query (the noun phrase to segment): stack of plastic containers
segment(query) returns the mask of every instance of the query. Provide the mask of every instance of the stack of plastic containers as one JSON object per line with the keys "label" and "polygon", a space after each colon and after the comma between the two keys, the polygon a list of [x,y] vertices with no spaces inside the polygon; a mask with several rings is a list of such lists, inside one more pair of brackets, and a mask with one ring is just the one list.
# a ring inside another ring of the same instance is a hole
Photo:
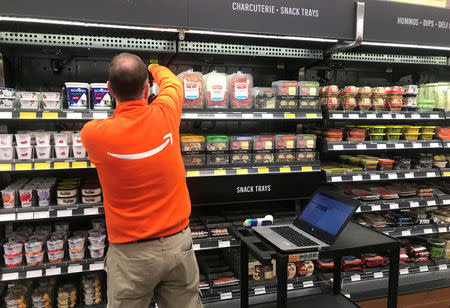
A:
{"label": "stack of plastic containers", "polygon": [[358,94],[358,88],[354,86],[347,86],[342,89],[341,88],[340,96],[340,100],[343,107],[343,110],[347,111],[351,111],[356,109],[357,105],[356,97]]}
{"label": "stack of plastic containers", "polygon": [[0,109],[12,109],[14,108],[15,94],[14,90],[10,88],[0,88]]}
{"label": "stack of plastic containers", "polygon": [[336,85],[328,85],[330,86],[325,86],[320,88],[320,101],[322,108],[329,110],[337,110],[340,106],[338,98],[339,92],[339,87]]}
{"label": "stack of plastic containers", "polygon": [[417,104],[418,86],[416,85],[406,85],[402,88],[404,88],[403,105],[408,110],[413,110],[413,111],[417,109]]}

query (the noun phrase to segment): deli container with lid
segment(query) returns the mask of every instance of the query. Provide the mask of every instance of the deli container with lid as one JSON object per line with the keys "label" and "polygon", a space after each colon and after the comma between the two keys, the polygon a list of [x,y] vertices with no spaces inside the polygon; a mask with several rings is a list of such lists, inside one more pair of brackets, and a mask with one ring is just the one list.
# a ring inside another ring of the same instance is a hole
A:
{"label": "deli container with lid", "polygon": [[341,103],[343,107],[344,110],[348,111],[352,111],[356,109],[358,105],[357,104],[356,98],[352,96],[346,96],[348,95],[341,97]]}
{"label": "deli container with lid", "polygon": [[404,133],[411,134],[419,134],[420,130],[423,127],[419,126],[404,126]]}
{"label": "deli container with lid", "polygon": [[327,109],[330,110],[336,110],[339,108],[340,104],[340,102],[337,97],[321,97],[320,99],[320,103],[322,107]]}
{"label": "deli container with lid", "polygon": [[386,133],[371,133],[370,136],[372,141],[381,141],[385,139]]}
{"label": "deli container with lid", "polygon": [[187,153],[197,152],[201,152],[205,151],[206,145],[204,136],[196,135],[182,135],[180,139],[181,141],[181,151]]}
{"label": "deli container with lid", "polygon": [[374,94],[372,101],[372,105],[375,110],[379,111],[383,111],[387,110],[388,106],[387,101],[384,97],[380,95],[376,96]]}
{"label": "deli container with lid", "polygon": [[112,102],[113,100],[111,95],[110,94],[106,83],[92,83],[90,84],[91,92],[92,104],[94,109],[108,110],[112,109]]}
{"label": "deli container with lid", "polygon": [[363,167],[365,171],[373,171],[377,170],[378,164],[378,160],[365,159],[361,159],[360,162],[361,166]]}
{"label": "deli container with lid", "polygon": [[254,87],[252,93],[253,97],[254,107],[257,109],[274,109],[276,108],[275,99],[275,92],[274,88],[268,87]]}
{"label": "deli container with lid", "polygon": [[36,157],[39,159],[47,159],[51,158],[51,154],[52,146],[48,145],[43,145],[41,146],[35,146]]}
{"label": "deli container with lid", "polygon": [[395,162],[394,163],[394,169],[396,170],[407,169],[411,169],[411,164],[412,160],[410,158],[398,157],[394,157]]}
{"label": "deli container with lid", "polygon": [[378,159],[380,170],[392,170],[395,160],[387,159]]}
{"label": "deli container with lid", "polygon": [[87,155],[86,150],[83,146],[78,145],[78,146],[73,145],[71,146],[73,155],[74,158],[86,158]]}
{"label": "deli container with lid", "polygon": [[422,126],[420,130],[420,133],[425,134],[434,134],[436,129],[436,126]]}
{"label": "deli container with lid", "polygon": [[60,159],[69,158],[69,154],[70,148],[68,145],[56,145],[54,146],[55,150],[56,158]]}
{"label": "deli container with lid", "polygon": [[370,97],[372,94],[372,88],[369,86],[361,86],[363,87],[359,87],[358,91],[358,95],[364,97]]}
{"label": "deli container with lid", "polygon": [[319,83],[315,81],[300,81],[299,84],[299,96],[305,97],[314,97],[319,96]]}
{"label": "deli container with lid", "polygon": [[346,96],[355,97],[357,94],[358,96],[359,88],[355,86],[345,86],[345,87],[341,89],[340,93],[342,94],[340,95]]}
{"label": "deli container with lid", "polygon": [[183,155],[183,159],[185,167],[186,166],[199,166],[206,165],[206,157],[205,155],[197,154],[193,154],[189,155]]}
{"label": "deli container with lid", "polygon": [[31,146],[31,134],[25,133],[17,133],[19,134],[15,134],[16,146],[19,147],[27,147]]}
{"label": "deli container with lid", "polygon": [[403,100],[403,106],[409,110],[416,110],[417,108],[417,100],[415,96],[410,96],[412,97],[404,97]]}
{"label": "deli container with lid", "polygon": [[273,151],[275,147],[275,138],[274,136],[266,135],[262,135],[260,136],[253,136],[253,150],[256,151]]}
{"label": "deli container with lid", "polygon": [[253,104],[252,95],[253,81],[253,77],[249,74],[245,74],[241,72],[237,72],[229,76],[229,83],[230,103],[230,107],[234,109],[247,109],[252,108]]}
{"label": "deli container with lid", "polygon": [[370,97],[359,97],[357,100],[357,105],[361,111],[367,111],[371,109],[373,105],[372,106],[372,101]]}
{"label": "deli container with lid", "polygon": [[230,146],[230,150],[235,151],[251,151],[253,147],[253,137],[251,136],[230,136],[229,138]]}
{"label": "deli container with lid", "polygon": [[275,138],[276,142],[275,143],[275,149],[278,151],[295,151],[296,147],[296,142],[297,136],[295,135],[276,135]]}
{"label": "deli container with lid", "polygon": [[404,134],[401,133],[387,133],[388,139],[389,140],[400,140],[402,135]]}
{"label": "deli container with lid", "polygon": [[298,151],[302,151],[315,150],[316,148],[316,139],[317,139],[316,135],[310,134],[299,134],[297,135],[296,136],[296,148]]}
{"label": "deli container with lid", "polygon": [[204,108],[203,83],[203,77],[202,73],[198,72],[194,72],[193,70],[189,70],[181,73],[177,76],[182,83],[184,91],[184,96],[182,104],[184,108]]}
{"label": "deli container with lid", "polygon": [[253,162],[256,163],[265,163],[263,164],[273,163],[274,161],[274,154],[272,153],[258,153],[254,154]]}
{"label": "deli container with lid", "polygon": [[228,79],[226,74],[214,71],[204,75],[203,79],[205,90],[206,108],[228,108],[229,103],[228,96]]}
{"label": "deli container with lid", "polygon": [[88,109],[89,95],[89,91],[90,87],[88,83],[74,82],[66,82],[65,85],[67,89],[67,100],[69,109]]}
{"label": "deli container with lid", "polygon": [[210,136],[206,136],[206,151],[209,152],[219,152],[228,151],[229,149],[229,137],[227,136],[212,135]]}
{"label": "deli container with lid", "polygon": [[296,153],[294,152],[284,152],[280,153],[275,153],[275,161],[278,162],[292,162],[296,160]]}
{"label": "deli container with lid", "polygon": [[20,147],[16,146],[17,159],[20,160],[29,160],[33,158],[33,147],[29,146]]}
{"label": "deli container with lid", "polygon": [[229,154],[208,154],[207,157],[207,165],[220,165],[229,164]]}
{"label": "deli container with lid", "polygon": [[324,86],[323,89],[324,94],[328,96],[334,96],[339,94],[340,92],[339,87],[336,85],[327,85],[329,86]]}
{"label": "deli container with lid", "polygon": [[230,155],[230,163],[233,164],[247,164],[252,163],[253,159],[253,154],[247,153],[234,153]]}

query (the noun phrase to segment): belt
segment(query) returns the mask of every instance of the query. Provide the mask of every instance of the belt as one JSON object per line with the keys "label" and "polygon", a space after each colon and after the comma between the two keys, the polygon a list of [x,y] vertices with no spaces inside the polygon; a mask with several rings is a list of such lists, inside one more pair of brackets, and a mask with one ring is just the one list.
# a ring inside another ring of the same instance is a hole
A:
{"label": "belt", "polygon": [[151,241],[158,240],[171,237],[183,232],[183,231],[187,230],[189,226],[188,226],[183,229],[173,234],[167,236],[147,238],[141,239],[134,241],[125,243],[125,244],[129,244],[140,243]]}

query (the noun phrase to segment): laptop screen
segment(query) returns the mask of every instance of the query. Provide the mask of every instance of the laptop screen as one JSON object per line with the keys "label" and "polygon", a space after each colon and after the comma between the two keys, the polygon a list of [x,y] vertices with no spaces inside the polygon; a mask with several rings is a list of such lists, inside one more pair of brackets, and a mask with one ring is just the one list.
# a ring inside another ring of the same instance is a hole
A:
{"label": "laptop screen", "polygon": [[315,194],[301,214],[298,216],[297,220],[302,220],[311,225],[318,228],[332,236],[336,235],[347,220],[354,210],[354,206],[345,203],[334,199],[320,192]]}

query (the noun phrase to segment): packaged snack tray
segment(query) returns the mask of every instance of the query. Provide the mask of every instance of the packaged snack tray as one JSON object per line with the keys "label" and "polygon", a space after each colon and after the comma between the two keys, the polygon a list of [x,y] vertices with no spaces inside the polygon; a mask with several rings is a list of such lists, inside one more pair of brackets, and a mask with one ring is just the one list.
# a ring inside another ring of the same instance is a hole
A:
{"label": "packaged snack tray", "polygon": [[299,82],[297,81],[291,81],[279,80],[281,81],[276,81],[272,82],[272,86],[275,90],[275,92],[276,96],[291,97],[295,97],[299,96],[298,89],[299,91]]}
{"label": "packaged snack tray", "polygon": [[250,151],[252,150],[253,142],[253,137],[249,136],[230,136],[229,138],[230,146],[230,150],[235,151]]}
{"label": "packaged snack tray", "polygon": [[192,152],[200,152],[204,151],[206,146],[205,142],[205,138],[204,136],[194,135],[183,135],[180,137],[181,145],[181,151],[187,153]]}
{"label": "packaged snack tray", "polygon": [[229,148],[229,137],[227,136],[206,136],[206,148],[207,152],[218,152],[227,151]]}
{"label": "packaged snack tray", "polygon": [[184,91],[183,107],[188,108],[203,108],[204,104],[203,97],[203,75],[199,72],[194,72],[193,70],[189,70],[181,73],[177,76],[182,83]]}
{"label": "packaged snack tray", "polygon": [[296,142],[297,136],[295,135],[276,135],[275,138],[276,142],[275,143],[275,149],[278,151],[294,151],[296,148]]}
{"label": "packaged snack tray", "polygon": [[205,165],[206,163],[206,155],[194,154],[192,155],[183,155],[183,159],[185,166],[198,166]]}
{"label": "packaged snack tray", "polygon": [[275,137],[273,136],[253,136],[253,150],[256,151],[270,151],[274,150]]}
{"label": "packaged snack tray", "polygon": [[276,104],[277,108],[282,109],[297,109],[298,107],[298,102],[299,102],[297,97],[276,97]]}
{"label": "packaged snack tray", "polygon": [[252,93],[253,97],[254,107],[257,109],[274,109],[276,108],[275,99],[275,91],[273,88],[269,87],[254,87]]}
{"label": "packaged snack tray", "polygon": [[285,152],[283,153],[276,153],[275,156],[275,161],[278,162],[292,162],[296,160],[296,156],[295,152]]}
{"label": "packaged snack tray", "polygon": [[230,154],[230,162],[233,164],[248,164],[252,162],[253,158],[253,154],[241,153]]}
{"label": "packaged snack tray", "polygon": [[254,154],[254,163],[262,163],[266,164],[269,163],[273,163],[274,161],[274,154],[272,153],[258,153]]}
{"label": "packaged snack tray", "polygon": [[319,96],[319,83],[315,81],[303,81],[299,82],[299,95],[302,96],[311,96],[316,97],[314,96]]}
{"label": "packaged snack tray", "polygon": [[207,165],[218,165],[229,164],[229,155],[227,154],[208,154],[207,157]]}
{"label": "packaged snack tray", "polygon": [[299,100],[299,108],[302,109],[318,109],[320,108],[320,104],[319,99],[318,97],[300,97]]}

